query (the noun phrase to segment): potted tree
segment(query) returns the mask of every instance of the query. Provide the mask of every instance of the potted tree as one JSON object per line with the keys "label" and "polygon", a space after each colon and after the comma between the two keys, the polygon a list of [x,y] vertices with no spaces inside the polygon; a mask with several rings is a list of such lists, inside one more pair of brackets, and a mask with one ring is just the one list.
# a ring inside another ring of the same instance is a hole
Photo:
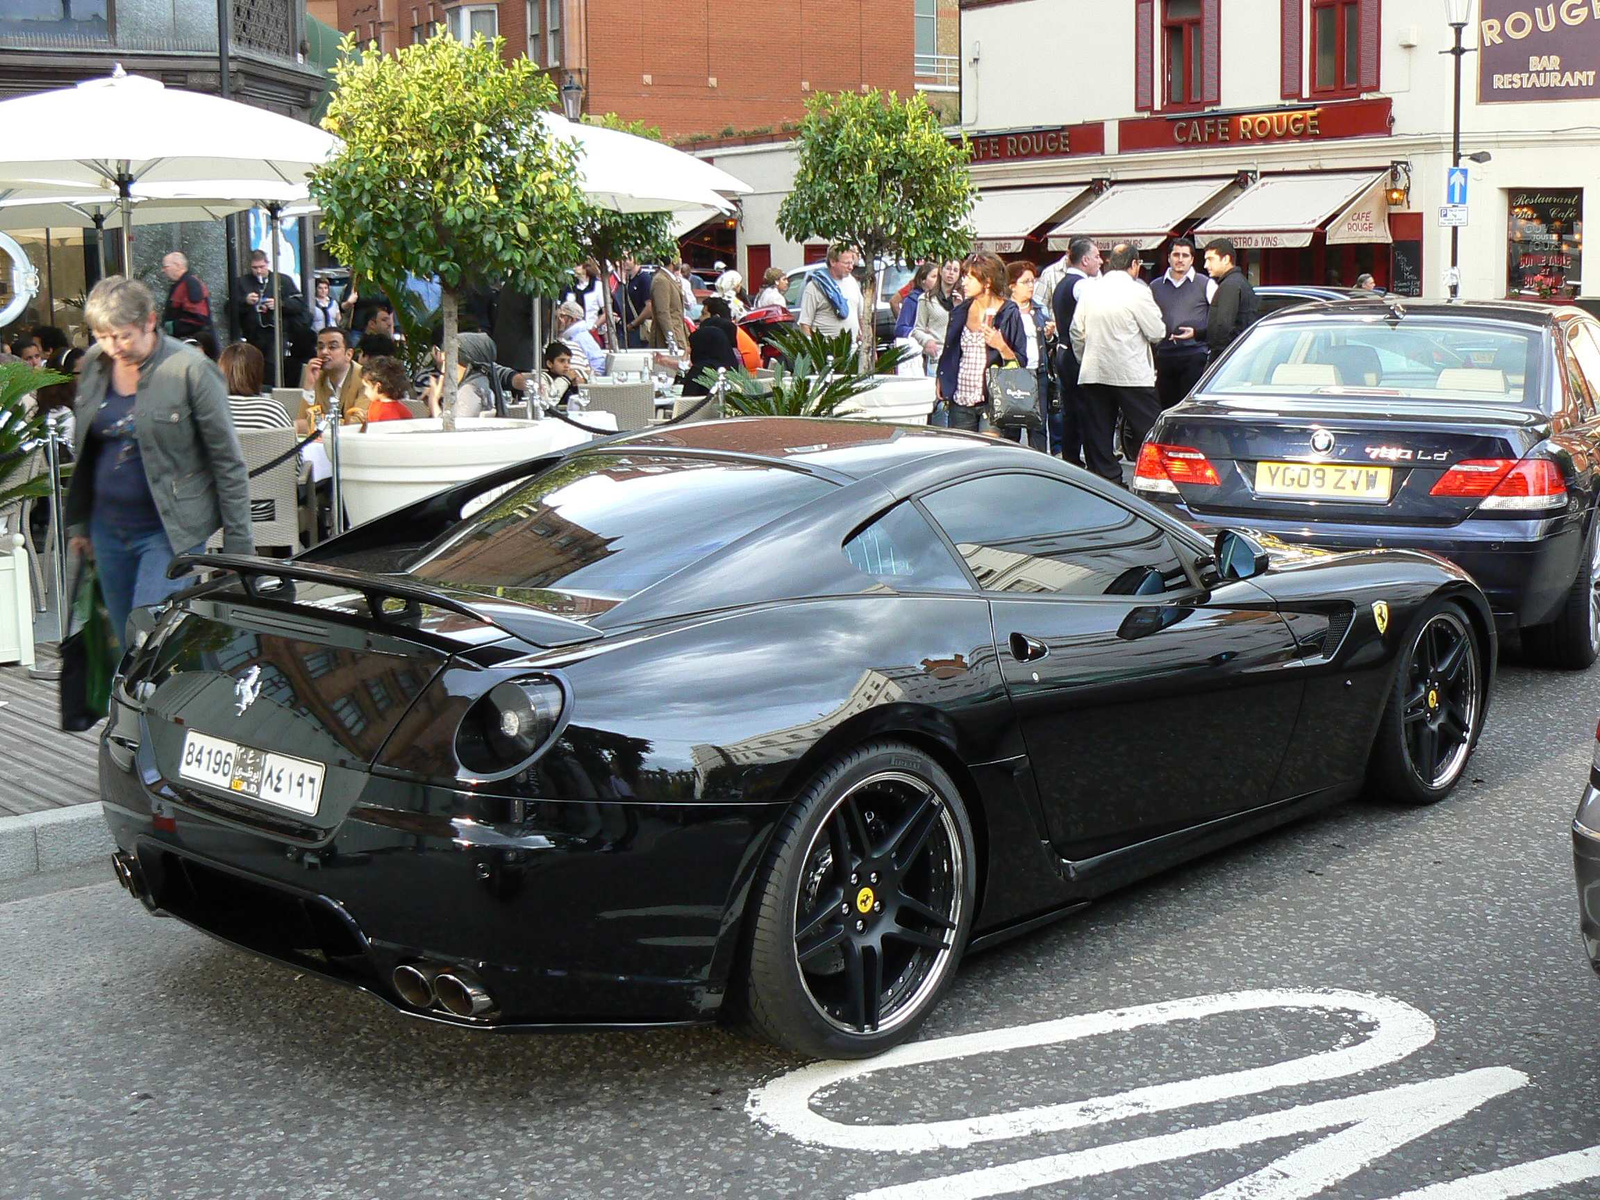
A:
{"label": "potted tree", "polygon": [[576,254],[575,231],[592,210],[580,190],[573,149],[548,133],[541,115],[559,106],[552,79],[525,57],[505,60],[502,39],[459,42],[440,30],[430,39],[388,54],[346,38],[324,126],[344,140],[342,152],[314,173],[309,187],[323,210],[330,249],[355,272],[394,294],[408,273],[439,280],[445,365],[440,419],[376,423],[363,432],[341,431],[341,471],[346,505],[355,521],[365,520],[465,478],[587,439],[589,435],[560,421],[514,422],[488,417],[457,421],[454,412],[458,374],[459,297],[466,286],[500,280],[537,295],[555,291]]}

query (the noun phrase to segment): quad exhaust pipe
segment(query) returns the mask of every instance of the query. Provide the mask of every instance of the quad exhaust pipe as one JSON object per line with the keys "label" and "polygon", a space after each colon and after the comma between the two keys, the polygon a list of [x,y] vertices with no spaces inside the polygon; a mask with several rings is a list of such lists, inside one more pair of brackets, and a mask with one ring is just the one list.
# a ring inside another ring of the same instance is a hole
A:
{"label": "quad exhaust pipe", "polygon": [[464,1018],[480,1017],[494,1010],[496,1006],[492,996],[474,972],[462,967],[451,967],[425,962],[409,962],[396,967],[390,978],[396,992],[405,1003],[416,1009],[440,1009],[453,1016]]}
{"label": "quad exhaust pipe", "polygon": [[113,872],[119,884],[133,897],[142,901],[146,898],[147,891],[135,859],[130,855],[118,850],[111,857]]}

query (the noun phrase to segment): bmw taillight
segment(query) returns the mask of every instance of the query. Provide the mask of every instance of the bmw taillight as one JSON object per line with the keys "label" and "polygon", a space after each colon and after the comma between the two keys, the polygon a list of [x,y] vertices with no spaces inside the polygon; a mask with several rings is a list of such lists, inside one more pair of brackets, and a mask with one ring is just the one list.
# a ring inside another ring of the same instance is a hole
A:
{"label": "bmw taillight", "polygon": [[1541,458],[1467,460],[1455,464],[1438,480],[1430,491],[1431,495],[1479,500],[1478,510],[1503,511],[1536,511],[1564,507],[1567,501],[1567,490],[1559,466],[1552,460]]}
{"label": "bmw taillight", "polygon": [[1154,443],[1146,443],[1141,448],[1136,466],[1133,486],[1141,490],[1177,495],[1180,483],[1204,486],[1220,486],[1220,477],[1203,452],[1192,447]]}
{"label": "bmw taillight", "polygon": [[475,775],[502,777],[522,769],[543,751],[556,731],[565,702],[561,685],[543,676],[500,682],[470,708],[461,721],[455,740],[456,755],[462,766]]}

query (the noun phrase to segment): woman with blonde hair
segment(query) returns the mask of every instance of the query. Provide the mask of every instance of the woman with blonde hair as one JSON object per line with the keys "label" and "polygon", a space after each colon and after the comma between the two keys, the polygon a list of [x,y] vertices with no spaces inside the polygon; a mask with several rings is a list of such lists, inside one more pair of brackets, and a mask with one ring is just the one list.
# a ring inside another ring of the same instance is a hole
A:
{"label": "woman with blonde hair", "polygon": [[96,284],[85,303],[84,318],[97,342],[85,357],[78,388],[76,465],[66,503],[66,521],[73,551],[93,556],[115,635],[121,642],[131,608],[157,603],[188,584],[188,578],[169,579],[166,572],[178,553],[198,553],[211,535],[221,529],[225,554],[254,553],[247,472],[229,409],[223,375],[205,355],[160,331],[160,308],[144,283],[113,275]]}

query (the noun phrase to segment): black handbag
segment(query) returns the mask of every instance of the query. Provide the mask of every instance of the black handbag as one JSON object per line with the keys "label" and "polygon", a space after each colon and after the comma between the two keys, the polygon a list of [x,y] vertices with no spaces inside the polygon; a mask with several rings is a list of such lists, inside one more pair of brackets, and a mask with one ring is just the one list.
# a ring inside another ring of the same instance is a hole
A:
{"label": "black handbag", "polygon": [[60,643],[60,721],[62,730],[75,732],[87,730],[107,715],[111,680],[115,667],[115,641],[112,636],[110,619],[103,601],[97,575],[91,563],[85,560],[69,593],[72,597],[68,634]]}
{"label": "black handbag", "polygon": [[1034,430],[1041,428],[1037,374],[1032,368],[1018,367],[990,367],[988,371],[988,390],[993,413],[992,422],[997,428],[1014,430],[1019,428]]}

